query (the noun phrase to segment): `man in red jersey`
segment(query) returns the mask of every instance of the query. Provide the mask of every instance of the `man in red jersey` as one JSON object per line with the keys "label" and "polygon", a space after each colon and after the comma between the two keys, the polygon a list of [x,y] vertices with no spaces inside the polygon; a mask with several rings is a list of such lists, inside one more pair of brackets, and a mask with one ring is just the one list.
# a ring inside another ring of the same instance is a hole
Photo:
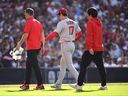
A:
{"label": "man in red jersey", "polygon": [[44,46],[45,40],[44,35],[44,31],[42,27],[42,24],[37,20],[33,17],[34,13],[34,10],[31,8],[27,8],[24,12],[25,17],[27,21],[26,22],[24,28],[24,32],[20,41],[17,43],[16,50],[18,50],[22,44],[26,41],[27,58],[26,65],[25,80],[24,84],[21,86],[20,87],[20,88],[26,90],[24,89],[29,89],[29,85],[31,77],[32,69],[33,69],[36,76],[37,82],[36,90],[37,89],[44,89],[44,87],[42,83],[42,78],[40,70],[38,63],[37,57],[40,53],[41,55],[42,50],[44,50]]}
{"label": "man in red jersey", "polygon": [[102,26],[103,28],[101,21],[97,18],[98,14],[97,10],[95,9],[97,8],[92,7],[87,10],[87,18],[88,20],[86,30],[86,40],[85,51],[82,56],[82,62],[80,67],[80,71],[78,79],[77,84],[71,84],[70,86],[78,90],[82,90],[82,88],[86,72],[86,70],[91,61],[95,61],[94,62],[96,65],[99,71],[101,79],[101,85],[100,89],[102,90],[106,90],[107,89],[106,82],[106,76],[105,69],[103,63],[103,57],[102,55],[104,50],[102,42]]}

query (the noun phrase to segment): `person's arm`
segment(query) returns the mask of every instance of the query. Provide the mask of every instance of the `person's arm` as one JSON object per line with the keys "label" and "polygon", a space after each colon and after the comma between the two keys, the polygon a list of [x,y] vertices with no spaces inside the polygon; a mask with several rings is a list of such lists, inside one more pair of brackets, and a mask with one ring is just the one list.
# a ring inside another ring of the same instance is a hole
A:
{"label": "person's arm", "polygon": [[53,32],[49,34],[45,39],[45,41],[51,40],[53,38],[59,33],[57,32]]}
{"label": "person's arm", "polygon": [[86,45],[87,49],[89,49],[90,54],[94,55],[92,54],[94,54],[93,47],[93,34],[94,36],[93,31],[93,27],[92,22],[88,22],[87,24],[87,28],[86,39]]}
{"label": "person's arm", "polygon": [[41,52],[44,53],[45,51],[45,39],[44,32],[42,32],[42,37],[41,44],[42,42]]}
{"label": "person's arm", "polygon": [[17,44],[16,46],[16,50],[18,50],[23,43],[27,40],[29,33],[31,29],[31,25],[30,22],[27,21],[25,24],[24,28],[24,32],[20,40]]}
{"label": "person's arm", "polygon": [[51,33],[47,36],[45,40],[47,41],[50,40],[58,34],[61,33],[63,26],[62,27],[63,23],[63,22],[60,21],[57,25],[56,29]]}
{"label": "person's arm", "polygon": [[20,40],[17,44],[16,46],[16,50],[18,50],[23,43],[25,42],[28,37],[28,33],[25,32],[25,34],[24,32]]}
{"label": "person's arm", "polygon": [[81,38],[82,34],[82,31],[81,31],[76,34],[76,38],[75,41],[77,41]]}
{"label": "person's arm", "polygon": [[37,58],[40,59],[43,53],[44,55],[45,51],[45,40],[44,31],[42,32],[41,43],[41,48]]}
{"label": "person's arm", "polygon": [[77,41],[81,38],[82,34],[81,28],[79,26],[77,22],[76,24],[76,29],[77,27],[76,32],[77,30],[75,41]]}
{"label": "person's arm", "polygon": [[42,32],[42,41],[41,41],[44,47],[45,43],[45,39],[44,32]]}

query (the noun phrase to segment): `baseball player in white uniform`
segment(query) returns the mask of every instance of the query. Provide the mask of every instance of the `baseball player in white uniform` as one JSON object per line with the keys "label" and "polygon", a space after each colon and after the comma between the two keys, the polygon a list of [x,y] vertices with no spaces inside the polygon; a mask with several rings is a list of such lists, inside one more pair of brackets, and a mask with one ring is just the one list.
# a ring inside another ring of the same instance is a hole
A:
{"label": "baseball player in white uniform", "polygon": [[52,88],[61,89],[62,82],[65,76],[66,69],[68,69],[71,74],[75,79],[77,81],[78,76],[78,72],[77,71],[74,67],[73,65],[72,56],[74,52],[75,48],[75,46],[74,42],[78,40],[79,40],[82,35],[82,32],[78,24],[76,23],[78,22],[72,21],[74,20],[68,18],[67,13],[68,13],[67,9],[63,8],[61,8],[57,11],[59,12],[57,13],[61,21],[58,23],[56,29],[46,37],[46,41],[50,40],[51,39],[56,35],[58,34],[60,38],[59,42],[61,45],[61,50],[62,56],[60,62],[60,71],[58,79],[56,83],[52,86],[51,86]]}

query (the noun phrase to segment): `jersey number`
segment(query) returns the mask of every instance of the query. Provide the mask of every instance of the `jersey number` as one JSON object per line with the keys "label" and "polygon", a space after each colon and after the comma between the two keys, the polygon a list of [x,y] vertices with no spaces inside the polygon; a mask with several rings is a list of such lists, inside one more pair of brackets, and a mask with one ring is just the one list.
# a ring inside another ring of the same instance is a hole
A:
{"label": "jersey number", "polygon": [[74,26],[69,26],[69,34],[72,35],[73,35],[74,30]]}

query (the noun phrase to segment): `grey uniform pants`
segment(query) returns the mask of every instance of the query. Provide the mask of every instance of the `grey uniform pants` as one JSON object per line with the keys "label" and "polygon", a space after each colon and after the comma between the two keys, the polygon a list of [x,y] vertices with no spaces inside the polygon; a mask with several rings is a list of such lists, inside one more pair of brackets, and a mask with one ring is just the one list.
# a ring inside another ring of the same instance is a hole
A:
{"label": "grey uniform pants", "polygon": [[73,65],[72,56],[73,52],[74,54],[75,46],[73,42],[64,42],[62,43],[61,44],[61,51],[62,55],[60,63],[60,70],[58,79],[56,83],[57,84],[62,84],[62,82],[65,76],[66,70],[67,68],[71,74],[75,79],[77,82],[78,77],[78,73],[74,66]]}

